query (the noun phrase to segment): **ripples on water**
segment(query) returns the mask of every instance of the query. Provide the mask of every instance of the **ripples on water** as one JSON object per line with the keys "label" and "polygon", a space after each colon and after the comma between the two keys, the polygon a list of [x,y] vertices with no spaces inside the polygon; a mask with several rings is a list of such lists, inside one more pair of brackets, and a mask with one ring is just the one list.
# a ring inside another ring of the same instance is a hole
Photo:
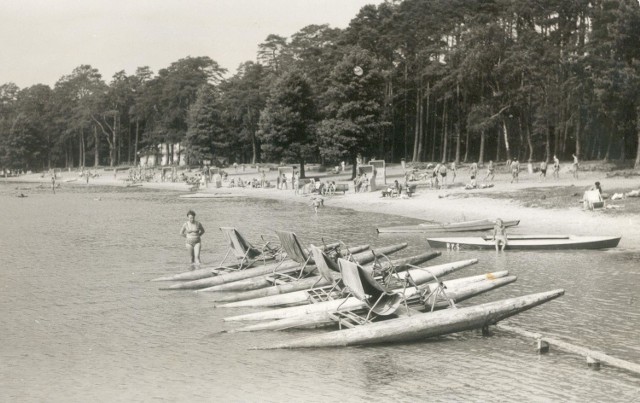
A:
{"label": "ripples on water", "polygon": [[[321,209],[317,218],[309,205],[250,200],[181,200],[174,193],[120,188],[79,187],[63,188],[54,196],[45,189],[30,189],[28,199],[13,198],[14,186],[0,185],[0,293],[2,341],[0,348],[0,400],[5,401],[336,401],[476,401],[553,400],[628,401],[640,399],[640,378],[605,366],[600,372],[588,370],[582,358],[556,351],[542,357],[535,354],[533,341],[498,331],[490,338],[475,332],[465,332],[422,342],[359,348],[287,351],[253,351],[249,347],[264,346],[319,332],[310,330],[273,333],[219,333],[235,326],[221,321],[223,317],[250,311],[215,308],[209,296],[187,292],[162,292],[148,279],[184,270],[187,255],[178,232],[191,207],[205,227],[203,262],[218,263],[224,255],[220,226],[235,226],[252,241],[279,228],[294,230],[306,243],[335,239],[350,240],[352,244],[411,243],[404,256],[425,250],[426,242],[424,235],[376,236],[376,226],[411,224],[416,220],[337,209]],[[446,252],[433,263],[478,257],[481,261],[456,276],[507,269],[518,276],[518,282],[462,304],[478,303],[557,288],[566,288],[566,296],[507,321],[530,331],[540,331],[635,362],[640,362],[637,332],[640,328],[638,251],[617,249],[608,251],[562,252]]]}

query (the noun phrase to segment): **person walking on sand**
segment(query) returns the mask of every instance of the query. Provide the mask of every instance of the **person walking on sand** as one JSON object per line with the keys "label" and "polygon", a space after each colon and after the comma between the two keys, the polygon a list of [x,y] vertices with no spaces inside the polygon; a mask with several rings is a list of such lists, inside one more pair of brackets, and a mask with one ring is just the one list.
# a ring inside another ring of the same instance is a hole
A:
{"label": "person walking on sand", "polygon": [[489,176],[491,177],[491,181],[493,181],[495,177],[495,173],[494,172],[495,168],[492,160],[490,160],[487,166],[487,172],[485,177],[483,181],[486,181]]}
{"label": "person walking on sand", "polygon": [[51,176],[52,190],[55,195],[56,180],[55,175],[55,174]]}
{"label": "person walking on sand", "polygon": [[318,214],[318,208],[322,205],[323,207],[323,199],[319,197],[314,197],[312,200],[312,206],[316,215]]}
{"label": "person walking on sand", "polygon": [[454,161],[452,161],[450,165],[450,170],[452,174],[452,176],[451,183],[453,184],[457,175],[456,162]]}
{"label": "person walking on sand", "polygon": [[555,179],[559,179],[560,163],[560,162],[556,155],[554,155],[553,158],[553,175]]}
{"label": "person walking on sand", "polygon": [[516,183],[519,182],[519,173],[520,167],[519,162],[517,159],[512,161],[511,165],[512,179],[510,183],[512,183],[515,181]]}
{"label": "person walking on sand", "polygon": [[500,218],[497,218],[495,222],[493,233],[493,239],[495,242],[495,247],[496,251],[504,251],[504,250],[508,243],[507,238],[506,228],[503,222]]}
{"label": "person walking on sand", "polygon": [[189,210],[187,214],[188,221],[184,223],[179,234],[186,238],[186,247],[189,252],[191,263],[193,265],[200,265],[201,236],[205,233],[205,230],[200,222],[195,220],[196,213],[192,210]]}
{"label": "person walking on sand", "polygon": [[573,177],[576,179],[578,179],[578,174],[579,162],[578,157],[576,154],[572,154],[573,159],[572,170]]}
{"label": "person walking on sand", "polygon": [[546,180],[547,164],[546,160],[543,160],[540,164],[540,179],[542,180]]}
{"label": "person walking on sand", "polygon": [[445,163],[442,163],[439,168],[438,173],[440,180],[441,187],[442,187],[446,188],[446,184],[447,168]]}

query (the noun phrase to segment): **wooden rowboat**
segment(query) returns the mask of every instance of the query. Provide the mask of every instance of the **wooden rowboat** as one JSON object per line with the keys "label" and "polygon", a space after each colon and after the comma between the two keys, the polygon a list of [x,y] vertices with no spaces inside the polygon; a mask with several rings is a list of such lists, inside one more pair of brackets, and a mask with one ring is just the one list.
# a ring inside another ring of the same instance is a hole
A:
{"label": "wooden rowboat", "polygon": [[[571,249],[600,249],[616,247],[622,237],[590,236],[560,235],[509,235],[507,245],[504,249],[517,250],[548,250]],[[429,245],[433,248],[480,249],[495,249],[495,241],[489,235],[484,237],[463,237],[427,238]]]}
{"label": "wooden rowboat", "polygon": [[[460,222],[435,224],[425,223],[407,226],[398,226],[382,228],[377,228],[378,233],[416,233],[439,232],[454,232],[477,231],[483,231],[492,229],[495,224],[495,220],[486,219],[480,220]],[[504,223],[505,227],[517,226],[519,224],[519,220],[506,220]]]}
{"label": "wooden rowboat", "polygon": [[307,348],[334,347],[410,341],[439,336],[466,330],[479,329],[496,323],[502,320],[557,298],[564,294],[564,290],[560,289],[551,291],[502,300],[494,302],[462,308],[441,310],[436,312],[424,313],[369,324],[362,326],[312,336],[264,348],[262,349],[293,348]]}

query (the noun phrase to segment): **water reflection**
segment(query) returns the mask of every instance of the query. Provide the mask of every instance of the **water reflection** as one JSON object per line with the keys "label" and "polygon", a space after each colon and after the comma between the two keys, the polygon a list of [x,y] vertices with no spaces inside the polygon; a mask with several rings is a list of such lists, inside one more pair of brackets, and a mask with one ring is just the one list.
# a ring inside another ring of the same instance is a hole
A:
{"label": "water reflection", "polygon": [[[321,243],[323,239],[341,239],[350,244],[382,245],[406,241],[410,245],[401,257],[427,250],[426,235],[375,235],[377,226],[413,224],[418,220],[324,208],[317,217],[308,205],[252,200],[184,200],[169,192],[122,188],[64,187],[54,196],[44,189],[31,189],[28,198],[15,198],[13,186],[0,185],[0,286],[0,326],[4,331],[0,350],[0,387],[9,401],[77,401],[98,400],[143,401],[208,401],[215,400],[272,401],[295,400],[316,401],[347,400],[355,401],[548,400],[631,400],[638,397],[639,378],[607,367],[596,373],[586,370],[582,359],[554,351],[540,358],[529,341],[501,332],[485,338],[478,332],[465,332],[429,341],[362,348],[292,351],[252,351],[248,347],[268,345],[328,330],[245,334],[219,334],[230,327],[221,318],[250,311],[216,309],[206,296],[189,292],[161,292],[149,279],[184,269],[188,258],[178,231],[192,207],[206,228],[202,261],[213,264],[224,257],[224,241],[217,226],[235,226],[251,240],[280,228],[292,230],[306,243]],[[617,249],[608,251],[544,252],[445,251],[433,264],[478,257],[480,262],[455,274],[452,278],[506,269],[519,277],[517,282],[461,304],[468,305],[557,288],[566,288],[566,296],[510,319],[509,323],[534,331],[541,331],[633,361],[640,362],[638,297],[640,289],[639,252]]]}

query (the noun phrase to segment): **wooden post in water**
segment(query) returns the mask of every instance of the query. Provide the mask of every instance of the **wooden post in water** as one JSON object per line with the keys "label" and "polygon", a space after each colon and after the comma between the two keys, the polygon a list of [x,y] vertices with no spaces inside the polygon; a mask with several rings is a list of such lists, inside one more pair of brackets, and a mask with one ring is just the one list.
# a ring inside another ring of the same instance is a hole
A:
{"label": "wooden post in water", "polygon": [[636,374],[640,374],[640,364],[635,363],[609,356],[603,353],[585,348],[586,347],[577,346],[561,340],[545,336],[541,334],[527,331],[516,327],[497,323],[496,327],[501,330],[517,334],[525,337],[532,338],[538,341],[538,351],[542,352],[541,346],[547,345],[547,352],[550,345],[554,346],[561,350],[571,353],[584,356],[589,367],[598,370],[602,363],[631,372]]}

